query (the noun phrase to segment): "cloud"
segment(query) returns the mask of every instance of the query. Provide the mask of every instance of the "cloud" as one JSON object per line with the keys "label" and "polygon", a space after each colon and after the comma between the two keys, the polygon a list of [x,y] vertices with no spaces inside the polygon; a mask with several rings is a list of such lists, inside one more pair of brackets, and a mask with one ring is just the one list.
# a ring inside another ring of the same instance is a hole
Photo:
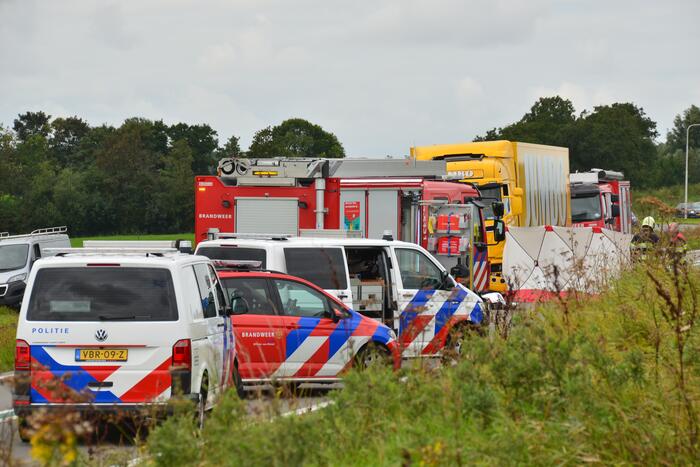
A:
{"label": "cloud", "polygon": [[338,135],[349,154],[366,155],[405,154],[412,143],[426,144],[467,140],[495,126],[503,126],[518,120],[539,96],[557,94],[572,99],[578,111],[619,100],[641,104],[662,129],[671,124],[673,116],[699,99],[700,62],[682,59],[694,56],[700,33],[694,22],[700,15],[700,2],[678,0],[664,3],[632,1],[468,0],[377,0],[373,2],[257,0],[150,0],[146,2],[67,0],[47,3],[34,0],[0,1],[0,89],[0,122],[8,125],[21,112],[41,109],[56,115],[79,115],[94,124],[117,124],[134,115],[174,122],[211,123],[223,140],[236,133],[246,146],[256,130],[294,116],[311,119]]}
{"label": "cloud", "polygon": [[484,96],[484,91],[480,83],[474,79],[470,77],[464,77],[457,82],[457,96],[461,99],[465,101],[471,101],[478,98]]}

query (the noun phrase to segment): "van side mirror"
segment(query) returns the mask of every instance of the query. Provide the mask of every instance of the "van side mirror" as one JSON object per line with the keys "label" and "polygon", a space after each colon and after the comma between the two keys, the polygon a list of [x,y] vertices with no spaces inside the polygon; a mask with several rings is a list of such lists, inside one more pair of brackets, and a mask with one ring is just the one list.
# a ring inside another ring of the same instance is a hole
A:
{"label": "van side mirror", "polygon": [[332,322],[336,323],[343,319],[347,317],[347,316],[343,310],[339,308],[334,305],[331,305],[330,318],[334,321]]}
{"label": "van side mirror", "polygon": [[611,206],[611,216],[612,218],[616,218],[620,217],[620,206],[615,204]]}
{"label": "van side mirror", "polygon": [[492,203],[492,210],[494,214],[495,217],[499,218],[503,217],[504,213],[504,203],[500,201],[496,201]]}
{"label": "van side mirror", "polygon": [[469,268],[464,264],[460,261],[457,265],[451,268],[450,273],[452,276],[458,279],[461,278],[468,278],[469,276]]}
{"label": "van side mirror", "polygon": [[510,191],[510,195],[509,197],[510,201],[509,214],[515,216],[523,214],[523,198],[524,192],[522,188],[517,187],[513,187]]}
{"label": "van side mirror", "polygon": [[249,306],[245,298],[244,298],[235,292],[231,294],[231,306],[230,304],[231,315],[239,315],[248,313],[249,309]]}
{"label": "van side mirror", "polygon": [[505,240],[506,236],[506,228],[505,223],[502,219],[494,220],[493,233],[495,243],[499,243]]}

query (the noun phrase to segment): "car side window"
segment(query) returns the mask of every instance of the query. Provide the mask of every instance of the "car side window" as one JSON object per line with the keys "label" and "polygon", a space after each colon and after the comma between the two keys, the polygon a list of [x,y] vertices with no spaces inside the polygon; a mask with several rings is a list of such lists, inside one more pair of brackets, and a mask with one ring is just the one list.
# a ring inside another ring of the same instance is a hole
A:
{"label": "car side window", "polygon": [[405,289],[441,289],[447,287],[453,284],[443,284],[443,278],[441,270],[421,251],[412,249],[404,249],[396,248],[396,253],[402,282]]}
{"label": "car side window", "polygon": [[39,244],[37,243],[33,245],[33,259],[36,260],[41,258],[41,249]]}
{"label": "car side window", "polygon": [[313,317],[319,318],[326,317],[330,317],[330,310],[327,298],[321,293],[303,284],[293,281],[275,279],[273,280],[275,287],[279,294],[284,314],[288,316]]}
{"label": "car side window", "polygon": [[198,285],[204,318],[211,318],[217,316],[217,308],[216,301],[214,297],[214,285],[212,282],[207,270],[207,265],[202,263],[193,265]]}
{"label": "car side window", "polygon": [[208,267],[213,282],[214,288],[216,295],[218,306],[219,315],[225,315],[226,305],[228,302],[225,295],[221,284],[217,274],[214,268],[210,264]]}
{"label": "car side window", "polygon": [[198,284],[195,275],[194,270],[192,266],[187,266],[182,269],[182,282],[184,287],[183,294],[186,304],[192,316],[193,320],[199,320],[203,319],[203,311]]}
{"label": "car side window", "polygon": [[241,278],[223,278],[222,280],[229,298],[234,314],[274,315],[279,314],[274,300],[271,298],[266,278],[239,277]]}

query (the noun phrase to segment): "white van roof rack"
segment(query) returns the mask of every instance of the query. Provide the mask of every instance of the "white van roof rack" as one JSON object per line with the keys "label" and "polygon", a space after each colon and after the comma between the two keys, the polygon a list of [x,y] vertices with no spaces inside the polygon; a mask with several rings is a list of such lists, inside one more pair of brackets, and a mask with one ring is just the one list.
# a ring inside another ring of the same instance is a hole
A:
{"label": "white van roof rack", "polygon": [[179,250],[172,248],[98,248],[49,248],[44,250],[56,256],[102,256],[124,256],[129,255],[144,256],[169,256],[181,254]]}
{"label": "white van roof rack", "polygon": [[285,241],[295,236],[290,234],[253,233],[246,233],[224,232],[219,232],[212,229],[208,232],[207,231],[208,240],[227,239],[251,239],[270,240]]}
{"label": "white van roof rack", "polygon": [[152,249],[176,249],[181,251],[186,248],[191,249],[193,243],[189,240],[85,240],[83,243],[83,248],[96,248],[129,249],[139,248]]}
{"label": "white van roof rack", "polygon": [[33,230],[31,233],[27,234],[10,235],[9,232],[0,232],[0,239],[9,239],[30,237],[37,236],[46,235],[67,234],[67,226],[59,226],[57,227],[53,227],[37,229]]}

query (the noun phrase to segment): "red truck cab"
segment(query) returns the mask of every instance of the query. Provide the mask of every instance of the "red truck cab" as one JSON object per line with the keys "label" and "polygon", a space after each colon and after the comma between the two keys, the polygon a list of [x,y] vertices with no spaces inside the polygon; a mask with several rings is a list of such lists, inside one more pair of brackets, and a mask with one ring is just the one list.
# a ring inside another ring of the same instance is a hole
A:
{"label": "red truck cab", "polygon": [[625,233],[631,233],[632,221],[630,191],[630,182],[623,180],[623,173],[597,169],[593,169],[589,172],[570,174],[570,182],[572,223],[573,227],[594,227],[605,228]]}

